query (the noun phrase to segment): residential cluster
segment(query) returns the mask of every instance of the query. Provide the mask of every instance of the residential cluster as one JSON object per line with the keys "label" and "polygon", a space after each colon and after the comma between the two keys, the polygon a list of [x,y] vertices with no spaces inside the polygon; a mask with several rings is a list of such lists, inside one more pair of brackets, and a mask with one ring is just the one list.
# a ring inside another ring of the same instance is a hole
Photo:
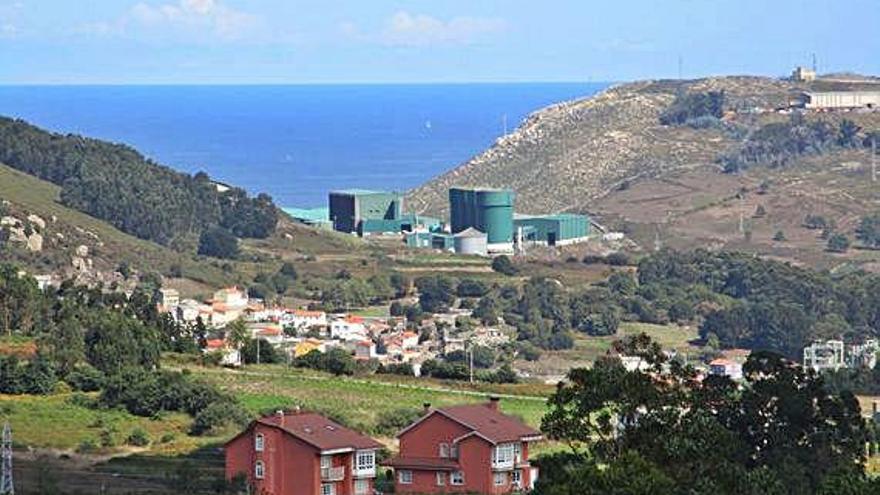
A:
{"label": "residential cluster", "polygon": [[824,371],[836,371],[846,368],[862,368],[875,369],[877,362],[877,354],[880,349],[877,340],[869,339],[861,343],[853,343],[847,344],[842,340],[831,339],[833,340],[816,341],[803,349],[803,367],[819,372]]}
{"label": "residential cluster", "polygon": [[515,193],[509,189],[455,187],[449,190],[450,219],[446,223],[437,218],[404,212],[404,197],[399,193],[354,189],[334,191],[329,194],[329,208],[312,210],[292,209],[287,210],[295,219],[311,225],[329,227],[335,230],[365,237],[377,235],[401,236],[408,247],[429,248],[464,254],[481,255],[510,254],[523,251],[532,246],[560,246],[587,241],[591,232],[591,219],[586,215],[567,213],[540,215],[515,214]]}
{"label": "residential cluster", "polygon": [[219,362],[225,366],[239,366],[243,363],[240,351],[225,330],[230,323],[241,320],[245,323],[248,337],[271,345],[291,360],[316,351],[324,353],[331,349],[340,348],[350,352],[356,360],[374,360],[383,365],[407,363],[411,365],[415,376],[420,376],[421,365],[426,361],[451,352],[468,350],[471,346],[495,347],[512,341],[511,331],[497,327],[479,325],[471,329],[452,332],[458,318],[470,316],[471,310],[455,309],[423,319],[416,328],[408,327],[404,317],[366,317],[349,314],[328,314],[323,311],[281,307],[269,307],[261,300],[248,297],[247,292],[237,287],[229,287],[217,291],[207,300],[180,299],[178,290],[161,288],[157,293],[158,311],[171,315],[177,322],[196,326],[200,320],[209,333],[204,352],[221,354]]}
{"label": "residential cluster", "polygon": [[[499,410],[499,399],[494,397],[485,403],[436,408],[426,403],[421,417],[397,434],[399,453],[381,464],[393,470],[394,493],[404,494],[463,493],[499,494],[530,490],[538,479],[539,471],[529,460],[530,445],[543,439],[541,433]],[[225,445],[225,471],[228,479],[244,476],[255,492],[291,495],[364,495],[374,493],[379,461],[376,454],[384,446],[375,440],[317,414],[298,410],[288,412],[282,411],[256,420]]]}

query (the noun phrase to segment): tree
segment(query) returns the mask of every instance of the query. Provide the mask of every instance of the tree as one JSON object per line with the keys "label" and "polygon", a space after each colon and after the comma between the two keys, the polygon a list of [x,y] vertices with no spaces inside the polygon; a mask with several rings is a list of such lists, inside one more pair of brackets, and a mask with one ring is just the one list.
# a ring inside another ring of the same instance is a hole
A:
{"label": "tree", "polygon": [[880,213],[874,213],[862,217],[859,225],[856,230],[856,238],[866,246],[871,247],[876,247],[880,246]]}
{"label": "tree", "polygon": [[419,292],[419,304],[422,310],[429,313],[436,313],[445,312],[455,302],[456,284],[454,280],[445,276],[434,276],[430,277],[422,277],[416,280],[416,286]]}
{"label": "tree", "polygon": [[777,230],[773,237],[773,240],[777,242],[784,242],[786,239],[784,232],[781,230]]}
{"label": "tree", "polygon": [[224,259],[235,259],[239,254],[238,239],[229,231],[220,227],[216,227],[207,230],[202,233],[199,240],[198,254],[208,256]]}
{"label": "tree", "polygon": [[805,218],[803,224],[805,228],[818,230],[819,229],[823,229],[829,226],[829,222],[822,216],[818,215],[808,214]]}
{"label": "tree", "polygon": [[762,218],[767,215],[766,214],[766,210],[764,206],[760,204],[759,204],[756,208],[755,212],[753,216],[757,218]]}
{"label": "tree", "polygon": [[296,269],[294,264],[290,262],[284,262],[280,268],[279,273],[285,276],[291,280],[296,280],[298,277],[298,273]]}
{"label": "tree", "polygon": [[861,130],[862,129],[851,120],[847,119],[843,119],[839,125],[838,140],[838,144],[843,147],[850,148],[859,147],[861,143],[861,139],[858,139],[858,135]]}
{"label": "tree", "polygon": [[828,238],[827,245],[827,250],[831,252],[839,253],[843,253],[847,251],[850,246],[850,242],[847,236],[843,234],[837,233],[832,235]]}
{"label": "tree", "polygon": [[510,258],[506,255],[502,255],[494,258],[492,262],[492,269],[496,272],[509,276],[513,276],[518,273],[518,269],[514,265]]}
{"label": "tree", "polygon": [[[864,476],[864,443],[866,428],[857,402],[851,393],[830,394],[820,378],[773,353],[754,352],[744,366],[745,381],[741,389],[727,378],[711,376],[699,383],[694,370],[668,359],[659,346],[644,335],[615,343],[614,352],[641,359],[645,368],[628,372],[619,359],[610,355],[597,361],[591,369],[573,369],[548,401],[549,409],[542,421],[542,429],[549,438],[566,443],[573,453],[568,466],[591,470],[604,464],[606,473],[619,463],[621,467],[642,463],[637,471],[654,473],[651,478],[672,480],[669,493],[788,493],[813,493],[843,465]],[[539,493],[564,493],[568,477],[547,473]],[[651,489],[637,483],[636,493],[653,493]],[[637,472],[628,477],[638,479]],[[601,493],[632,493],[609,491]]]}
{"label": "tree", "polygon": [[264,339],[249,339],[244,345],[241,350],[241,355],[242,359],[245,364],[253,364],[257,363],[264,364],[270,364],[283,362],[284,358],[275,348]]}

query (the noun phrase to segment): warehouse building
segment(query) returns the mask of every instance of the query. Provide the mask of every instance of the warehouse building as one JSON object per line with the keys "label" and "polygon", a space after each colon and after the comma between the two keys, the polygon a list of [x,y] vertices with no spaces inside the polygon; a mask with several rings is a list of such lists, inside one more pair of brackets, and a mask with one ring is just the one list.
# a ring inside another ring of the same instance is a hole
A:
{"label": "warehouse building", "polygon": [[465,188],[451,188],[449,192],[450,208],[450,222],[453,235],[471,228],[487,235],[487,249],[490,254],[507,253],[512,253],[514,248],[514,235],[513,216],[515,195],[510,189]]}
{"label": "warehouse building", "polygon": [[804,93],[803,98],[803,104],[804,108],[817,110],[830,109],[880,108],[880,92],[876,91],[831,91],[829,92],[812,92]]}
{"label": "warehouse building", "polygon": [[325,207],[311,208],[298,208],[286,207],[281,209],[295,220],[303,224],[323,229],[332,229],[333,225],[330,219],[329,212],[329,208]]}
{"label": "warehouse building", "polygon": [[[403,199],[401,195],[391,192],[385,192],[357,189],[333,191],[329,195],[329,218],[335,230],[348,233],[362,233],[363,221],[368,220],[391,221],[400,220],[402,216],[403,204]],[[372,225],[376,228],[385,228],[385,224]]]}
{"label": "warehouse building", "polygon": [[518,243],[523,245],[534,244],[552,246],[563,246],[586,241],[590,233],[590,219],[585,215],[563,213],[550,215],[517,215],[514,220]]}

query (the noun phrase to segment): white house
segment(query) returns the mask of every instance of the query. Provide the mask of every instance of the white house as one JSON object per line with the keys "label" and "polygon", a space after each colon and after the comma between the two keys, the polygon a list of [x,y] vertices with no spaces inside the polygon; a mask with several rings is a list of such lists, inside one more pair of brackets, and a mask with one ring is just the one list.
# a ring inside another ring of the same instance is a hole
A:
{"label": "white house", "polygon": [[327,327],[327,321],[326,313],[322,311],[297,310],[291,311],[286,311],[281,317],[280,322],[285,326],[292,326],[298,331],[305,331],[313,327]]}
{"label": "white house", "polygon": [[367,339],[367,333],[363,318],[355,316],[349,316],[342,319],[333,320],[330,325],[330,334],[331,338],[349,341],[359,341]]}
{"label": "white house", "polygon": [[741,380],[743,377],[743,373],[742,364],[728,359],[719,358],[714,360],[709,363],[709,372],[711,375],[726,376],[733,380]]}
{"label": "white house", "polygon": [[236,367],[241,366],[242,362],[241,355],[239,351],[228,344],[228,342],[222,339],[214,339],[212,340],[208,340],[206,347],[204,350],[205,353],[221,353],[222,355],[220,362],[221,365],[226,366],[232,366]]}

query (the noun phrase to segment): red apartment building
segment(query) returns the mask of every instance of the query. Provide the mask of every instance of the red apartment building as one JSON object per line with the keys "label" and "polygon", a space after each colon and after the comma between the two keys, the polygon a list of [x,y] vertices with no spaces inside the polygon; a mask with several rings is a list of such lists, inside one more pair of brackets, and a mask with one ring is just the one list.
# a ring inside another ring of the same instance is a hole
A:
{"label": "red apartment building", "polygon": [[529,464],[529,445],[542,438],[541,433],[498,410],[498,398],[492,398],[488,403],[433,409],[426,405],[426,414],[399,434],[400,454],[386,463],[395,469],[396,493],[454,493],[463,492],[487,494],[498,494],[530,490],[537,479],[538,469]]}
{"label": "red apartment building", "polygon": [[376,475],[376,451],[383,446],[372,439],[342,426],[318,414],[298,412],[281,412],[255,420],[241,433],[225,444],[225,473],[228,480],[244,473],[256,494],[275,495],[368,495],[373,493],[373,481]]}

